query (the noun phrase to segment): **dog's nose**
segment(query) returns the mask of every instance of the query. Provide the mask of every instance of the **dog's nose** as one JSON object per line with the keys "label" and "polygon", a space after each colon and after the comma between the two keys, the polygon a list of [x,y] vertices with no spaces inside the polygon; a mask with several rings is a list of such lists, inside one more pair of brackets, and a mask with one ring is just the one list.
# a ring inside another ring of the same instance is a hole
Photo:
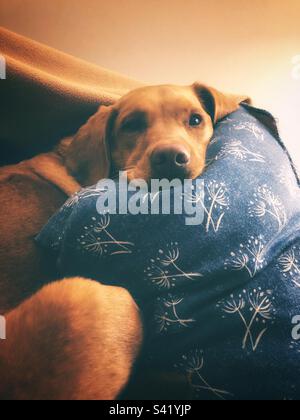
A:
{"label": "dog's nose", "polygon": [[187,149],[183,146],[177,145],[172,146],[161,146],[155,149],[151,157],[151,163],[153,174],[159,177],[167,177],[179,176],[185,173],[188,165],[190,161],[190,154]]}

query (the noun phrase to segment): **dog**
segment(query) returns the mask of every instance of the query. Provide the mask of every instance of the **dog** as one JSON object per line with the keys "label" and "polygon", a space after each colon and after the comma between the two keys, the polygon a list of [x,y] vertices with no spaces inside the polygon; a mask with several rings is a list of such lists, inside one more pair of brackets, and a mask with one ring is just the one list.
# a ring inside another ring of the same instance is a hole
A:
{"label": "dog", "polygon": [[[186,87],[169,85],[140,88],[130,92],[110,107],[100,107],[75,136],[65,139],[51,152],[13,166],[1,168],[0,175],[1,208],[0,213],[1,237],[0,262],[1,269],[0,288],[0,314],[6,314],[7,324],[7,340],[0,343],[0,399],[115,399],[125,387],[129,379],[143,340],[142,320],[135,302],[125,289],[105,286],[87,279],[76,278],[57,281],[57,274],[51,265],[51,258],[36,247],[34,239],[42,227],[67,198],[85,186],[92,185],[100,179],[112,176],[119,170],[127,171],[129,179],[141,178],[148,181],[152,178],[195,178],[204,171],[206,151],[216,123],[229,114],[237,110],[241,102],[250,102],[249,97],[224,94],[199,82]],[[122,327],[121,319],[127,317],[126,328]]]}
{"label": "dog", "polygon": [[196,82],[193,86],[185,87],[168,85],[162,86],[153,86],[135,89],[123,97],[115,104],[109,107],[102,107],[79,131],[76,137],[68,141],[66,164],[69,171],[84,186],[92,185],[97,180],[104,178],[121,170],[127,171],[128,179],[143,179],[148,181],[152,178],[183,178],[190,179],[199,176],[205,168],[206,149],[213,134],[214,124],[236,110],[241,102],[250,103],[250,98],[243,96],[227,95]]}

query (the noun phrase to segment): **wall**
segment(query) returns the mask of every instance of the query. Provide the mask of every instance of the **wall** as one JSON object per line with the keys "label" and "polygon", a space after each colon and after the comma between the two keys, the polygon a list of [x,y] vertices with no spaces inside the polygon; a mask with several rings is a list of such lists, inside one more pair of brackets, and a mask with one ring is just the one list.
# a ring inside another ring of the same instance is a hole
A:
{"label": "wall", "polygon": [[300,131],[298,121],[300,117],[300,71],[291,60],[300,54],[300,0],[198,0],[19,0],[0,0],[0,25],[67,52],[109,68],[151,83],[173,82],[178,83],[189,83],[197,79],[225,90],[246,93],[252,96],[257,104],[271,110],[278,118],[283,135],[300,164]]}

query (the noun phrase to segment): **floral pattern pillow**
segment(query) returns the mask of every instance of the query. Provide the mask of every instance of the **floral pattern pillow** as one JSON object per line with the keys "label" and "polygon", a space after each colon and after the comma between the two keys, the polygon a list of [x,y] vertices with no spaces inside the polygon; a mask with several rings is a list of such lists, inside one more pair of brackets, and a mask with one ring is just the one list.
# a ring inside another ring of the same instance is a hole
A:
{"label": "floral pattern pillow", "polygon": [[208,150],[207,169],[202,177],[205,187],[205,198],[195,190],[193,199],[199,200],[206,217],[201,226],[186,226],[185,215],[119,215],[99,214],[96,209],[97,200],[102,193],[97,186],[85,189],[70,199],[57,215],[53,217],[37,239],[41,246],[51,250],[63,276],[81,275],[104,283],[121,285],[130,291],[141,308],[147,333],[142,366],[178,371],[186,375],[190,384],[191,397],[198,399],[296,399],[300,396],[300,194],[298,178],[290,158],[279,138],[274,120],[267,112],[244,106],[218,124]]}

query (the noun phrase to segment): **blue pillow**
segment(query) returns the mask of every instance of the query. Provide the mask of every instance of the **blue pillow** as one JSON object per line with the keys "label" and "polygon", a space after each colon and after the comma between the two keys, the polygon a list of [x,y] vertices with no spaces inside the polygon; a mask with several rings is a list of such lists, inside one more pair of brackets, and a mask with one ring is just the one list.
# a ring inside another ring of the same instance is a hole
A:
{"label": "blue pillow", "polygon": [[99,214],[95,206],[102,193],[97,186],[86,189],[75,195],[50,221],[37,238],[40,245],[52,251],[62,276],[84,276],[104,283],[123,286],[132,293],[143,313],[146,335],[144,366],[184,372],[189,379],[193,399],[296,399],[300,397],[300,199],[299,182],[290,158],[279,138],[274,120],[269,113],[245,105],[218,124],[208,150],[206,171],[201,178],[205,184],[205,197],[202,203],[205,216],[204,223],[198,227],[185,224],[186,215],[123,215]]}

